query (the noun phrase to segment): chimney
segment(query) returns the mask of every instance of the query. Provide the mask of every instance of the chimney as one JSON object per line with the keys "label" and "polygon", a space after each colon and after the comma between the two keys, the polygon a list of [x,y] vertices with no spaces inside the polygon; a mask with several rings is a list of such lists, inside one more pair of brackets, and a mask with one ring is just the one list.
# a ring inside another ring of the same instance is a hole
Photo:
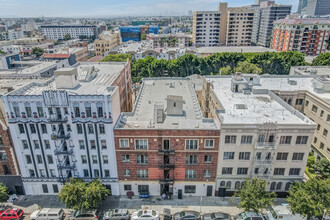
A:
{"label": "chimney", "polygon": [[57,89],[72,89],[78,86],[79,84],[77,68],[62,68],[60,69],[55,71],[54,74],[56,86]]}

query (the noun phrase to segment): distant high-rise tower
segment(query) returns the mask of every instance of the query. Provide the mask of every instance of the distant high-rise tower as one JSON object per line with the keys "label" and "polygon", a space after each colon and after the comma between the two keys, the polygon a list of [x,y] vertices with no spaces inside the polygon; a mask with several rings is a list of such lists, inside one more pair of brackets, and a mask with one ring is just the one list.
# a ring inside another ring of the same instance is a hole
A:
{"label": "distant high-rise tower", "polygon": [[255,0],[255,5],[260,5],[261,2],[266,1],[268,0]]}
{"label": "distant high-rise tower", "polygon": [[301,14],[303,15],[318,16],[325,15],[329,15],[330,13],[330,0],[307,0],[307,4],[304,10],[303,11],[303,6],[301,9]]}
{"label": "distant high-rise tower", "polygon": [[307,7],[307,4],[308,0],[299,0],[299,3],[297,13],[300,14],[301,14],[302,10],[303,9]]}

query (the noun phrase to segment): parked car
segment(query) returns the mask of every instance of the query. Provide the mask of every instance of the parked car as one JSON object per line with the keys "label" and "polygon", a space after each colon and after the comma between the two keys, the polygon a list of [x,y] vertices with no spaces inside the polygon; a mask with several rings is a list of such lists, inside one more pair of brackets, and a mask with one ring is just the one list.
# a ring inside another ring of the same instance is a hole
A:
{"label": "parked car", "polygon": [[187,220],[185,219],[194,220],[200,220],[201,218],[200,213],[195,211],[183,211],[176,213],[173,215],[173,219],[176,220]]}
{"label": "parked car", "polygon": [[159,213],[158,211],[150,210],[140,210],[142,211],[134,212],[131,217],[132,219],[133,220],[160,220]]}
{"label": "parked car", "polygon": [[97,211],[86,211],[82,212],[78,211],[75,211],[72,216],[69,217],[70,220],[84,220],[99,219],[99,215],[98,217],[99,212]]}
{"label": "parked car", "polygon": [[266,215],[266,219],[269,220],[275,220],[279,219],[284,220],[304,220],[308,218],[302,216],[298,214],[293,215],[287,204],[281,204],[283,205],[273,206],[271,207],[267,210]]}
{"label": "parked car", "polygon": [[23,210],[22,209],[12,208],[14,209],[8,208],[10,209],[6,209],[2,214],[1,212],[0,220],[11,220],[22,219],[24,214]]}
{"label": "parked car", "polygon": [[34,211],[30,216],[30,219],[33,220],[62,220],[65,218],[65,214],[63,210],[64,209],[54,208],[45,208],[43,209]]}
{"label": "parked car", "polygon": [[142,198],[150,198],[150,195],[148,191],[142,191],[140,192],[139,193],[139,197]]}
{"label": "parked car", "polygon": [[217,212],[213,213],[207,213],[203,215],[203,220],[231,220],[231,216],[228,214],[226,213]]}
{"label": "parked car", "polygon": [[130,214],[128,210],[126,209],[112,209],[114,210],[110,210],[104,213],[103,218],[103,220],[129,220],[130,218]]}
{"label": "parked car", "polygon": [[233,218],[236,220],[264,220],[263,216],[260,214],[253,212],[244,212],[240,213]]}

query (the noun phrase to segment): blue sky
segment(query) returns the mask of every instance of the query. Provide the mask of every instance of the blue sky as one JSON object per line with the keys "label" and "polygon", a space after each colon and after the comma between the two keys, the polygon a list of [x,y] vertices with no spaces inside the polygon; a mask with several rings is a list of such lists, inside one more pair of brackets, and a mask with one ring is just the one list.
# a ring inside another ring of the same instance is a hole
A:
{"label": "blue sky", "polygon": [[[53,17],[57,16],[70,17],[110,16],[124,16],[163,15],[170,15],[174,13],[187,14],[188,10],[216,10],[219,0],[0,0],[0,17],[12,16],[23,17],[36,17],[40,16]],[[254,3],[254,0],[222,0],[222,2],[228,2],[230,7],[246,5]],[[298,0],[275,0],[277,3],[293,5],[293,11],[297,10]]]}

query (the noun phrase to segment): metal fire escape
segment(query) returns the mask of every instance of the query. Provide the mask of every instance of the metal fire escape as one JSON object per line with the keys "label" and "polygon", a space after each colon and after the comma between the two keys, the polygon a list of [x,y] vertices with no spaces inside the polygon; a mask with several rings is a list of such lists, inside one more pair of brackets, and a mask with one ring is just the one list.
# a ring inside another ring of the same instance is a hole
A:
{"label": "metal fire escape", "polygon": [[255,156],[254,154],[253,164],[252,177],[262,178],[265,179],[269,179],[271,175],[274,161],[274,152],[276,148],[276,142],[275,138],[277,133],[277,127],[275,123],[265,123],[259,127],[258,133],[259,135],[258,142],[256,142],[254,147],[255,149]]}
{"label": "metal fire escape", "polygon": [[163,142],[163,146],[159,145],[158,154],[162,156],[163,157],[160,161],[158,166],[161,171],[159,174],[159,180],[161,187],[161,193],[164,192],[169,192],[170,185],[174,186],[173,185],[174,181],[174,172],[175,164],[174,166],[175,156],[175,150],[170,150],[169,140],[163,140],[160,136],[159,140],[160,139],[159,141]]}

